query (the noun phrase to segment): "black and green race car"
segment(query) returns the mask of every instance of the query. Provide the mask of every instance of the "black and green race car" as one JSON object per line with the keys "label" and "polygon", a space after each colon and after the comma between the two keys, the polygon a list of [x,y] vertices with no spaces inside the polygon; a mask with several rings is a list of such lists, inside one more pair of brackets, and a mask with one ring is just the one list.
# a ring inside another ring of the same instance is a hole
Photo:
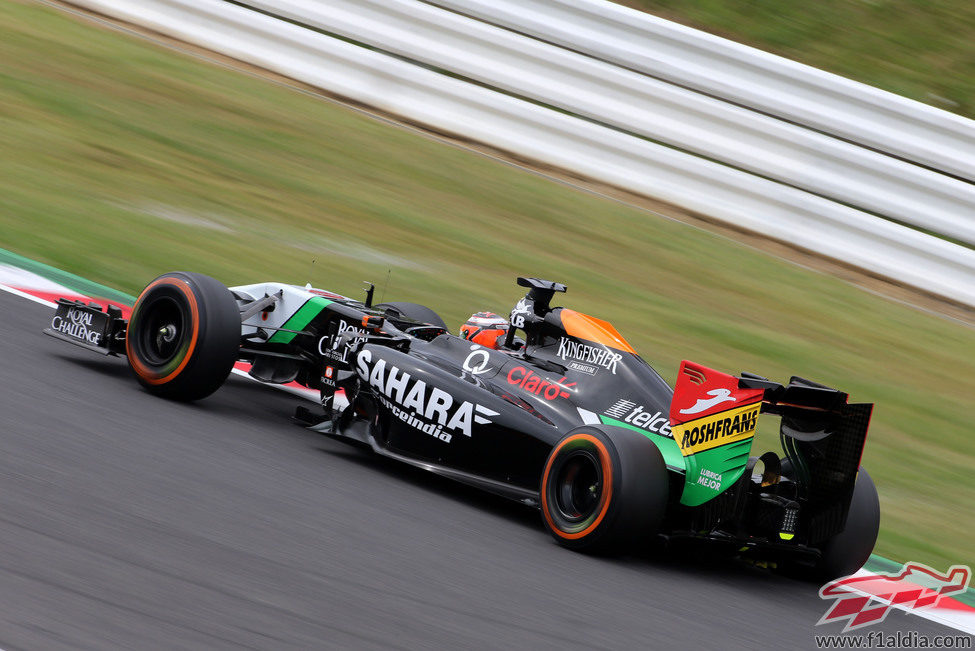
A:
{"label": "black and green race car", "polygon": [[[141,294],[127,319],[117,310],[62,299],[47,333],[104,354],[125,354],[137,379],[151,392],[170,399],[195,400],[210,394],[224,382],[235,363],[246,362],[251,375],[265,383],[296,383],[320,391],[321,411],[299,410],[307,426],[375,452],[539,508],[544,525],[558,543],[572,549],[603,552],[638,548],[655,540],[677,545],[698,544],[824,579],[852,574],[868,559],[879,531],[879,507],[876,489],[860,462],[873,405],[848,403],[847,394],[795,376],[785,385],[748,373],[735,376],[683,361],[672,389],[608,322],[550,302],[565,285],[533,278],[517,279],[528,291],[511,312],[507,336],[496,346],[485,346],[450,333],[433,309],[410,303],[372,304],[371,290],[363,302],[325,291],[278,282],[228,288],[201,274],[177,272],[158,277]],[[752,447],[759,415],[779,416],[782,451],[754,455]]]}

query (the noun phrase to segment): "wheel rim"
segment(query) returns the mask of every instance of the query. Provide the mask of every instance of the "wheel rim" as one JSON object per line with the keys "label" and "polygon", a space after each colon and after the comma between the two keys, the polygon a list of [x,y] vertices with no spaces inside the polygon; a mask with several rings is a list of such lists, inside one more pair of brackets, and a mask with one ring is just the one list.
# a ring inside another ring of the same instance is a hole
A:
{"label": "wheel rim", "polygon": [[557,470],[554,486],[555,505],[560,515],[567,523],[574,524],[584,522],[593,517],[599,508],[602,488],[602,475],[599,461],[593,453],[587,450],[576,450],[567,455]]}
{"label": "wheel rim", "polygon": [[142,317],[145,325],[140,327],[139,340],[141,354],[147,364],[158,367],[167,365],[179,357],[188,332],[187,327],[187,316],[181,303],[168,296],[160,296],[144,307]]}

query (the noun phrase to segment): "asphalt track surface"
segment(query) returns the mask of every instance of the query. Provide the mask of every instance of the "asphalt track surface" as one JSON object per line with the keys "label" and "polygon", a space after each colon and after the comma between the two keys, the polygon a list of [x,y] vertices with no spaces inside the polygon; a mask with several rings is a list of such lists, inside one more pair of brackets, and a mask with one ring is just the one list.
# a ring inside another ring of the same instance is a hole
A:
{"label": "asphalt track surface", "polygon": [[[0,648],[13,649],[609,648],[698,648],[703,649],[814,648],[814,634],[839,633],[837,624],[814,626],[826,609],[816,587],[736,564],[674,561],[652,555],[619,559],[593,558],[560,549],[543,530],[536,511],[365,453],[293,425],[288,420],[299,399],[234,376],[211,398],[188,406],[148,396],[130,376],[124,359],[104,358],[41,334],[51,309],[0,291]],[[894,612],[878,628],[934,635],[954,632],[926,620]]]}

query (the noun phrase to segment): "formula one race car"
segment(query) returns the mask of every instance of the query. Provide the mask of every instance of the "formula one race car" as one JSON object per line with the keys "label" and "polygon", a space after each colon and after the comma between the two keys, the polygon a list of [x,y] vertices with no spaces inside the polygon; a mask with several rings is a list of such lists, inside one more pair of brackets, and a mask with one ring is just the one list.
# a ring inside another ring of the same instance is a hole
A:
{"label": "formula one race car", "polygon": [[[410,303],[372,304],[372,287],[362,302],[329,292],[277,282],[228,288],[201,274],[177,272],[159,276],[144,289],[126,322],[119,309],[61,299],[48,334],[105,354],[124,354],[138,381],[150,392],[174,400],[200,400],[220,387],[237,361],[251,363],[249,374],[265,383],[297,383],[321,392],[322,412],[298,408],[304,423],[328,435],[366,446],[380,454],[540,508],[546,528],[560,544],[573,549],[604,552],[631,549],[655,538],[678,543],[704,542],[743,557],[771,563],[820,580],[851,574],[867,560],[877,538],[880,506],[871,477],[859,465],[872,409],[871,404],[847,404],[847,394],[794,376],[786,386],[747,372],[737,377],[684,361],[673,390],[607,322],[549,302],[565,285],[533,278],[517,278],[528,293],[515,305],[505,337],[490,347],[449,333],[442,319],[428,307]],[[780,415],[783,454],[749,455],[759,414]]]}

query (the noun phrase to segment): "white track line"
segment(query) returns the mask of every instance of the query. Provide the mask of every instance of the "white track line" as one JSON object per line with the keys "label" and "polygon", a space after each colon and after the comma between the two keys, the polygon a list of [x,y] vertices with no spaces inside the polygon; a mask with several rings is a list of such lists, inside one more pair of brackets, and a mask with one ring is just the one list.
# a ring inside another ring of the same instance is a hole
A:
{"label": "white track line", "polygon": [[[311,390],[304,390],[294,387],[262,382],[252,377],[245,371],[235,368],[231,371],[237,375],[248,378],[250,380],[269,387],[287,392],[312,402],[319,403],[319,398],[316,392],[313,396]],[[57,307],[56,303],[37,297],[18,289],[0,283],[0,290],[7,292],[53,309]],[[66,289],[67,293],[76,294],[76,293]]]}
{"label": "white track line", "polygon": [[40,304],[44,305],[53,309],[57,307],[56,303],[36,297],[15,288],[0,284],[0,290],[19,296]]}

